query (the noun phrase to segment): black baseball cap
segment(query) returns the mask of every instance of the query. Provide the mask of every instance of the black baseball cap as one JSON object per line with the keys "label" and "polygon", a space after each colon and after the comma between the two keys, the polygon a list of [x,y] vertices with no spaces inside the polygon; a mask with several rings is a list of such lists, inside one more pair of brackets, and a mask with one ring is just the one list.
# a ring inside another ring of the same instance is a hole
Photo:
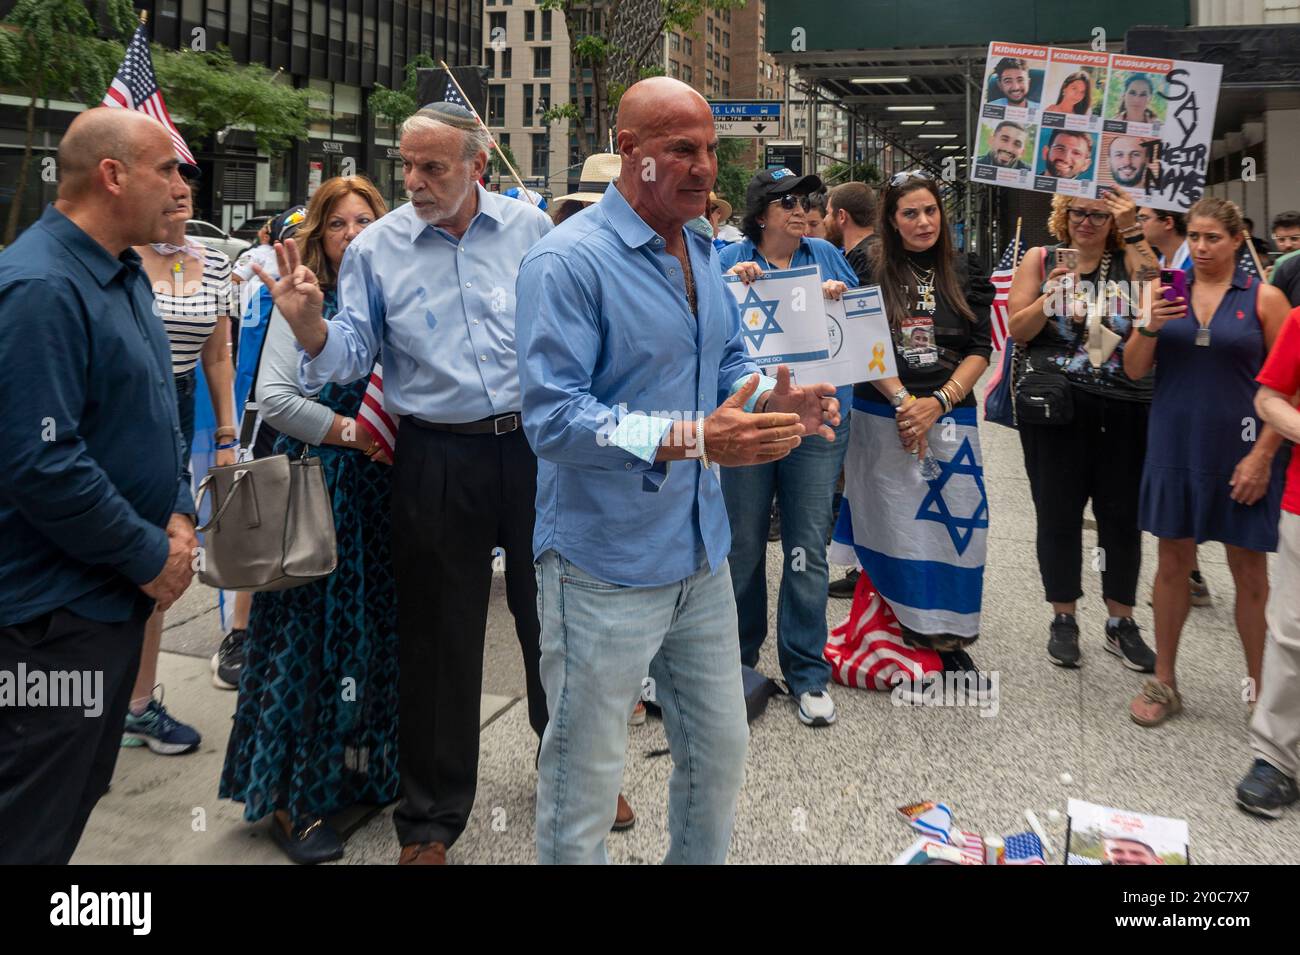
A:
{"label": "black baseball cap", "polygon": [[302,205],[297,205],[283,211],[272,220],[269,227],[270,235],[272,242],[283,241],[293,236],[306,218],[306,207]]}
{"label": "black baseball cap", "polygon": [[746,204],[752,207],[758,205],[765,201],[788,193],[805,194],[823,191],[824,186],[822,181],[816,174],[797,175],[787,168],[763,169],[757,173],[748,185],[746,192]]}

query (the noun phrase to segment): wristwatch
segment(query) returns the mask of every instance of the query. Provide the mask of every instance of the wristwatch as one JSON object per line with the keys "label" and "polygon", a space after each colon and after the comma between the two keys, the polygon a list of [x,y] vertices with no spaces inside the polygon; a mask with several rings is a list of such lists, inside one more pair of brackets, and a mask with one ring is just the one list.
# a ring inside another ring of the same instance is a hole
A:
{"label": "wristwatch", "polygon": [[895,392],[890,398],[891,403],[893,407],[898,408],[902,407],[912,397],[909,391],[904,387]]}

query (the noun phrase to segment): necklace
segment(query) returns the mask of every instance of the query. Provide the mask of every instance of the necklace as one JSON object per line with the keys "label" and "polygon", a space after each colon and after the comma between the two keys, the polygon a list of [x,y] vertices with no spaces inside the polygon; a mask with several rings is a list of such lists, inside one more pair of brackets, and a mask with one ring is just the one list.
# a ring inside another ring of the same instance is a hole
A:
{"label": "necklace", "polygon": [[919,270],[909,259],[908,266],[917,283],[918,305],[919,309],[932,313],[936,311],[937,305],[934,294],[934,279],[936,271],[933,267],[925,271]]}
{"label": "necklace", "polygon": [[696,290],[689,258],[689,249],[684,264],[683,272],[685,280],[688,303],[692,313],[698,315],[697,308],[697,303]]}

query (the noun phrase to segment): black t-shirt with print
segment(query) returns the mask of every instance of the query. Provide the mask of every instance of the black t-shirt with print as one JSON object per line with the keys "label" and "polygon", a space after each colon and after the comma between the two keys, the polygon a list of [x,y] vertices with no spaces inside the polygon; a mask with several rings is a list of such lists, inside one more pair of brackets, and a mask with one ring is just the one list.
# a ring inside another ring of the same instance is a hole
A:
{"label": "black t-shirt with print", "polygon": [[873,244],[880,241],[879,237],[873,232],[844,254],[857,276],[861,285],[872,284],[869,280],[871,272],[869,264],[869,250]]}
{"label": "black t-shirt with print", "polygon": [[[954,309],[936,286],[929,297],[921,295],[919,278],[928,276],[936,261],[936,252],[932,249],[919,253],[907,253],[910,264],[916,271],[907,293],[912,306],[907,316],[889,316],[894,335],[895,354],[900,380],[916,397],[928,397],[946,383],[963,360],[972,355],[989,358],[992,352],[990,307],[994,296],[994,288],[973,257],[957,255],[952,259],[957,281],[974,316],[974,323]],[[887,403],[888,399],[871,383],[858,383],[853,391],[856,398]],[[876,284],[869,263],[863,284]],[[959,406],[974,406],[974,394],[968,394]]]}

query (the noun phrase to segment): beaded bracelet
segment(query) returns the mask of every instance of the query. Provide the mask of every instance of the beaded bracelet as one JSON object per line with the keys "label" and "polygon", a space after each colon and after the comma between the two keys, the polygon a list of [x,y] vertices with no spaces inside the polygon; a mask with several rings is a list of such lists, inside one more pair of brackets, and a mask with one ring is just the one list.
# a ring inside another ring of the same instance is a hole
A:
{"label": "beaded bracelet", "polygon": [[214,446],[216,450],[224,450],[235,449],[241,446],[238,440],[228,442],[219,443]]}

